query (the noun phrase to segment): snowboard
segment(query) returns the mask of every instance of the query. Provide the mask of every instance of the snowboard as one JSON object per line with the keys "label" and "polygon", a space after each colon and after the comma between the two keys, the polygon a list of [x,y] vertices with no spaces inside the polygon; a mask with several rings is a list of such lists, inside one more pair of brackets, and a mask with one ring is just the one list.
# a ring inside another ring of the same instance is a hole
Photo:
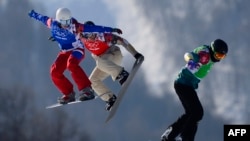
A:
{"label": "snowboard", "polygon": [[[66,104],[60,104],[60,103],[53,104],[46,107],[46,109],[56,108],[56,107],[60,107],[60,106],[66,106],[66,105],[77,104],[77,103],[81,103],[81,102],[90,101],[99,98],[100,96],[95,96],[95,98],[94,99],[90,99],[90,100],[84,100],[84,101],[76,100],[77,101],[70,102]],[[101,95],[102,96],[102,95]]]}
{"label": "snowboard", "polygon": [[122,86],[117,96],[117,98],[108,116],[109,117],[107,117],[105,122],[107,123],[110,119],[112,119],[114,115],[115,115],[118,108],[122,100],[124,95],[125,95],[126,91],[128,88],[135,75],[140,67],[144,60],[144,57],[140,57],[142,58],[137,59],[133,65],[133,66],[130,72],[129,76]]}
{"label": "snowboard", "polygon": [[46,109],[56,108],[57,107],[64,106],[68,105],[75,104],[87,101],[90,101],[101,97],[102,96],[108,94],[106,93],[99,95],[94,97],[93,99],[81,101],[77,99],[76,100],[76,101],[71,102],[64,104],[57,103],[47,106]]}

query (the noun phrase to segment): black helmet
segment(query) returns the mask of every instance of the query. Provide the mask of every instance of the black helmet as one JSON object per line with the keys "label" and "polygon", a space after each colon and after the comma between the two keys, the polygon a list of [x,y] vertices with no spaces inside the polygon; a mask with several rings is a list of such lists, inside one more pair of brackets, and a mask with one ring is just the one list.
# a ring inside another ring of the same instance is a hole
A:
{"label": "black helmet", "polygon": [[95,25],[94,22],[90,21],[86,21],[84,24],[89,25],[93,25],[91,26]]}
{"label": "black helmet", "polygon": [[224,41],[220,39],[218,39],[214,40],[211,44],[211,48],[213,52],[212,55],[213,53],[213,58],[215,59],[212,59],[216,62],[219,61],[225,57],[228,52],[228,47],[226,43],[225,41],[224,43]]}
{"label": "black helmet", "polygon": [[220,39],[217,39],[211,43],[211,47],[213,51],[214,52],[223,54],[227,54],[228,50],[228,46],[227,45],[225,41],[224,43],[224,41]]}

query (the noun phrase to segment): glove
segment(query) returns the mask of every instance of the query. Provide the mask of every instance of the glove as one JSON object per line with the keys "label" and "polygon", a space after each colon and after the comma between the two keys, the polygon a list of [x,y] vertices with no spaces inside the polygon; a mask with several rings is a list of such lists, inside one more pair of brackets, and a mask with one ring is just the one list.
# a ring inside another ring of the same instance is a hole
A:
{"label": "glove", "polygon": [[36,13],[34,10],[32,10],[28,13],[29,17],[34,17]]}
{"label": "glove", "polygon": [[56,41],[55,38],[54,38],[51,36],[47,39],[53,42]]}
{"label": "glove", "polygon": [[192,70],[197,69],[201,66],[199,63],[192,61],[194,60],[189,60],[187,64],[187,67]]}
{"label": "glove", "polygon": [[122,34],[122,30],[118,28],[113,28],[112,32],[115,32],[119,34]]}
{"label": "glove", "polygon": [[137,52],[134,56],[137,61],[139,58],[144,58],[144,56],[142,54],[138,53]]}

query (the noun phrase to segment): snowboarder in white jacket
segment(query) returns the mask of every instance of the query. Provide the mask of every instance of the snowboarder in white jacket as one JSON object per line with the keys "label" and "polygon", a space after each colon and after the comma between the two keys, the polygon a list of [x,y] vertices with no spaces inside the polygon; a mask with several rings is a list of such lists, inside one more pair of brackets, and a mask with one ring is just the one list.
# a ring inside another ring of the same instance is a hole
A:
{"label": "snowboarder in white jacket", "polygon": [[[106,106],[106,111],[110,111],[112,107],[116,100],[116,95],[105,85],[103,81],[109,76],[111,76],[113,80],[114,81],[118,80],[121,85],[125,82],[129,75],[129,73],[125,70],[123,66],[121,66],[123,57],[120,48],[116,45],[120,45],[124,47],[131,55],[135,57],[135,59],[144,59],[144,56],[135,50],[135,48],[125,39],[117,35],[110,32],[105,32],[107,33],[84,33],[83,38],[81,38],[81,40],[84,44],[87,49],[92,53],[92,56],[96,62],[96,66],[91,73],[89,78],[92,84],[92,88],[93,88],[97,95],[101,96],[101,99],[107,103]],[[95,26],[94,25],[93,21],[88,21],[84,23],[86,24]]]}

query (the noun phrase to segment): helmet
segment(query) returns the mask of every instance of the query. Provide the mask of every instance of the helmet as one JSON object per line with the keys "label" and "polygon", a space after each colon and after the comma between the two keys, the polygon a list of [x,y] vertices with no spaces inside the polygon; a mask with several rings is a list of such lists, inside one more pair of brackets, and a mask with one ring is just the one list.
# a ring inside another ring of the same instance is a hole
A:
{"label": "helmet", "polygon": [[94,24],[95,26],[94,22],[90,21],[86,21],[84,24],[93,26]]}
{"label": "helmet", "polygon": [[56,15],[56,20],[63,26],[69,26],[71,23],[71,17],[72,19],[71,14],[71,13],[69,9],[65,8],[59,8],[58,10],[57,8]]}
{"label": "helmet", "polygon": [[[94,33],[86,33],[84,34],[83,34],[85,38],[92,38],[92,39],[96,38],[96,35],[98,34]],[[92,26],[96,26],[95,25],[93,21],[87,21],[83,23],[85,24],[84,25]]]}
{"label": "helmet", "polygon": [[218,39],[214,40],[211,44],[211,46],[214,56],[214,57],[216,60],[220,60],[224,58],[226,55],[228,51],[228,47],[226,43],[225,41],[224,43],[224,41],[220,39]]}

